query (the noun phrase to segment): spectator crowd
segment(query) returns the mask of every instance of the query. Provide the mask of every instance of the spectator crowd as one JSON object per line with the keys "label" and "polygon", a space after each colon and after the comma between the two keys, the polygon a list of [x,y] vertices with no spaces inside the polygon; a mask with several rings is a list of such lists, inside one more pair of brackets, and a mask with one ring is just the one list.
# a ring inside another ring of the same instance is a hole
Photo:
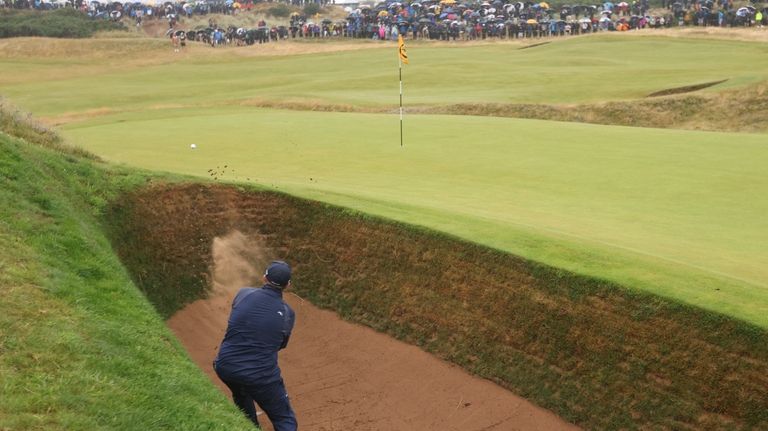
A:
{"label": "spectator crowd", "polygon": [[[79,9],[96,19],[131,20],[140,26],[145,19],[163,19],[168,21],[168,35],[177,47],[189,40],[207,43],[214,47],[228,44],[243,45],[272,42],[292,38],[317,38],[340,37],[395,40],[401,35],[406,38],[448,40],[469,40],[493,38],[531,38],[574,35],[606,31],[624,31],[678,26],[761,27],[768,24],[768,10],[754,3],[734,6],[733,0],[663,0],[652,9],[649,0],[634,0],[630,3],[606,1],[602,4],[556,5],[540,2],[504,0],[460,2],[456,0],[417,0],[406,2],[389,0],[373,6],[365,5],[355,8],[345,7],[347,15],[345,20],[314,20],[298,13],[292,14],[288,25],[270,26],[261,20],[255,28],[219,27],[212,18],[204,28],[181,29],[180,19],[197,15],[246,13],[255,7],[253,0],[170,2],[151,4],[136,1],[126,2],[111,2],[80,0],[0,0],[0,7],[23,9],[50,9],[66,7]],[[308,0],[289,0],[293,4],[299,6]]]}

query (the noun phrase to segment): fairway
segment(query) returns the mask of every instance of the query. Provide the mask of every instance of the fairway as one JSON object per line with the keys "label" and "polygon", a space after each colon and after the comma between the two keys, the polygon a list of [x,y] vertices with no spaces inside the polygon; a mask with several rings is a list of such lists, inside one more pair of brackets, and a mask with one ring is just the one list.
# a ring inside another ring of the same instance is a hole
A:
{"label": "fairway", "polygon": [[396,115],[317,113],[239,108],[168,110],[107,116],[64,127],[65,137],[115,162],[230,181],[245,181],[431,228],[560,267],[608,279],[749,320],[764,326],[768,325],[768,257],[762,244],[766,243],[768,199],[760,190],[768,188],[764,167],[768,164],[768,150],[764,135],[732,134],[614,127],[540,121],[451,116],[415,116],[407,118],[406,147],[399,147]]}
{"label": "fairway", "polygon": [[[4,97],[60,128],[69,140],[114,162],[226,181],[248,182],[430,228],[548,264],[648,291],[768,327],[768,207],[768,146],[765,135],[652,129],[482,117],[405,114],[405,147],[399,147],[397,62],[393,45],[368,41],[340,44],[336,52],[304,43],[217,50],[193,44],[187,52],[174,57],[162,42],[139,40],[58,41],[38,57],[3,42],[0,66],[11,72],[0,77]],[[565,39],[523,51],[517,42],[458,45],[415,43],[409,47],[411,64],[404,69],[406,109],[465,103],[531,103],[560,105],[639,99],[659,90],[725,80],[697,93],[712,94],[768,80],[768,49],[761,43],[700,38],[631,37],[614,34]],[[295,111],[256,108],[293,102]],[[14,42],[29,49],[41,46],[39,41],[26,39]],[[332,110],[339,108],[360,113],[308,112],[313,109]]]}
{"label": "fairway", "polygon": [[[392,44],[359,40],[360,50],[310,54],[245,57],[236,50],[212,51],[205,46],[195,45],[184,56],[174,57],[162,46],[120,39],[111,46],[102,42],[94,44],[98,53],[124,50],[123,45],[138,44],[116,59],[114,55],[83,56],[80,48],[64,45],[38,60],[0,48],[0,67],[9,73],[0,77],[3,95],[39,116],[54,117],[64,114],[98,109],[133,110],[162,106],[207,106],[258,101],[349,104],[363,108],[395,108],[398,103],[397,58]],[[434,46],[415,44],[410,48],[411,64],[404,69],[405,104],[411,106],[469,103],[550,103],[561,104],[636,99],[664,89],[724,80],[728,81],[705,91],[712,91],[768,80],[768,50],[764,44],[722,40],[613,37],[607,35],[559,41],[531,49],[520,50],[520,43],[497,43],[478,46]],[[258,46],[245,50],[266,54],[272,49]]]}

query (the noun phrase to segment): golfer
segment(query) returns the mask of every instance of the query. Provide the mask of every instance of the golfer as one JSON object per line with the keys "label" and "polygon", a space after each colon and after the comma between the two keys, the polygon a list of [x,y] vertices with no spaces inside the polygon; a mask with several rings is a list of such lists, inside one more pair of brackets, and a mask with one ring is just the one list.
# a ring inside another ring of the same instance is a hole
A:
{"label": "golfer", "polygon": [[286,391],[278,364],[278,351],[286,347],[294,325],[295,313],[282,299],[284,289],[291,285],[291,267],[284,261],[274,261],[267,268],[263,278],[265,284],[259,288],[246,287],[241,289],[234,298],[226,332],[217,357],[214,362],[214,369],[219,377],[232,391],[233,401],[257,427],[259,426],[254,401],[266,413],[273,425],[275,431],[297,431],[297,422]]}

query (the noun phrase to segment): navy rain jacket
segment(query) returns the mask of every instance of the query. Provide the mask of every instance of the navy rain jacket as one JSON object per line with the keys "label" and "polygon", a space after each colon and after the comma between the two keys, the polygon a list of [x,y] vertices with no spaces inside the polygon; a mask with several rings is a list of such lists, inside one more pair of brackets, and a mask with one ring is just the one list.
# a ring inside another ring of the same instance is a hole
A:
{"label": "navy rain jacket", "polygon": [[216,371],[222,378],[248,384],[264,385],[281,380],[281,374],[278,365],[278,351],[286,347],[295,321],[295,313],[282,299],[282,291],[268,285],[258,288],[247,287],[240,290],[234,299],[226,333],[215,362]]}

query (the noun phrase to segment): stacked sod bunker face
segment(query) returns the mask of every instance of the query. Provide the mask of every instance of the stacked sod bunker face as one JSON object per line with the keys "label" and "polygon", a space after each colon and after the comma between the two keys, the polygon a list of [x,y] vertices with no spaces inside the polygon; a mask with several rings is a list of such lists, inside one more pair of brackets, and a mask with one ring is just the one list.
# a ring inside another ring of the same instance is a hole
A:
{"label": "stacked sod bunker face", "polygon": [[574,274],[440,234],[270,192],[206,185],[160,185],[125,195],[111,208],[116,249],[145,293],[165,315],[170,315],[184,303],[204,295],[209,286],[213,240],[236,230],[264,242],[264,247],[282,251],[286,259],[298,263],[295,292],[306,300],[422,348],[508,388],[586,428],[634,427],[653,424],[672,428],[683,423],[694,427],[755,426],[764,423],[767,358],[765,332],[756,326],[596,279]]}

